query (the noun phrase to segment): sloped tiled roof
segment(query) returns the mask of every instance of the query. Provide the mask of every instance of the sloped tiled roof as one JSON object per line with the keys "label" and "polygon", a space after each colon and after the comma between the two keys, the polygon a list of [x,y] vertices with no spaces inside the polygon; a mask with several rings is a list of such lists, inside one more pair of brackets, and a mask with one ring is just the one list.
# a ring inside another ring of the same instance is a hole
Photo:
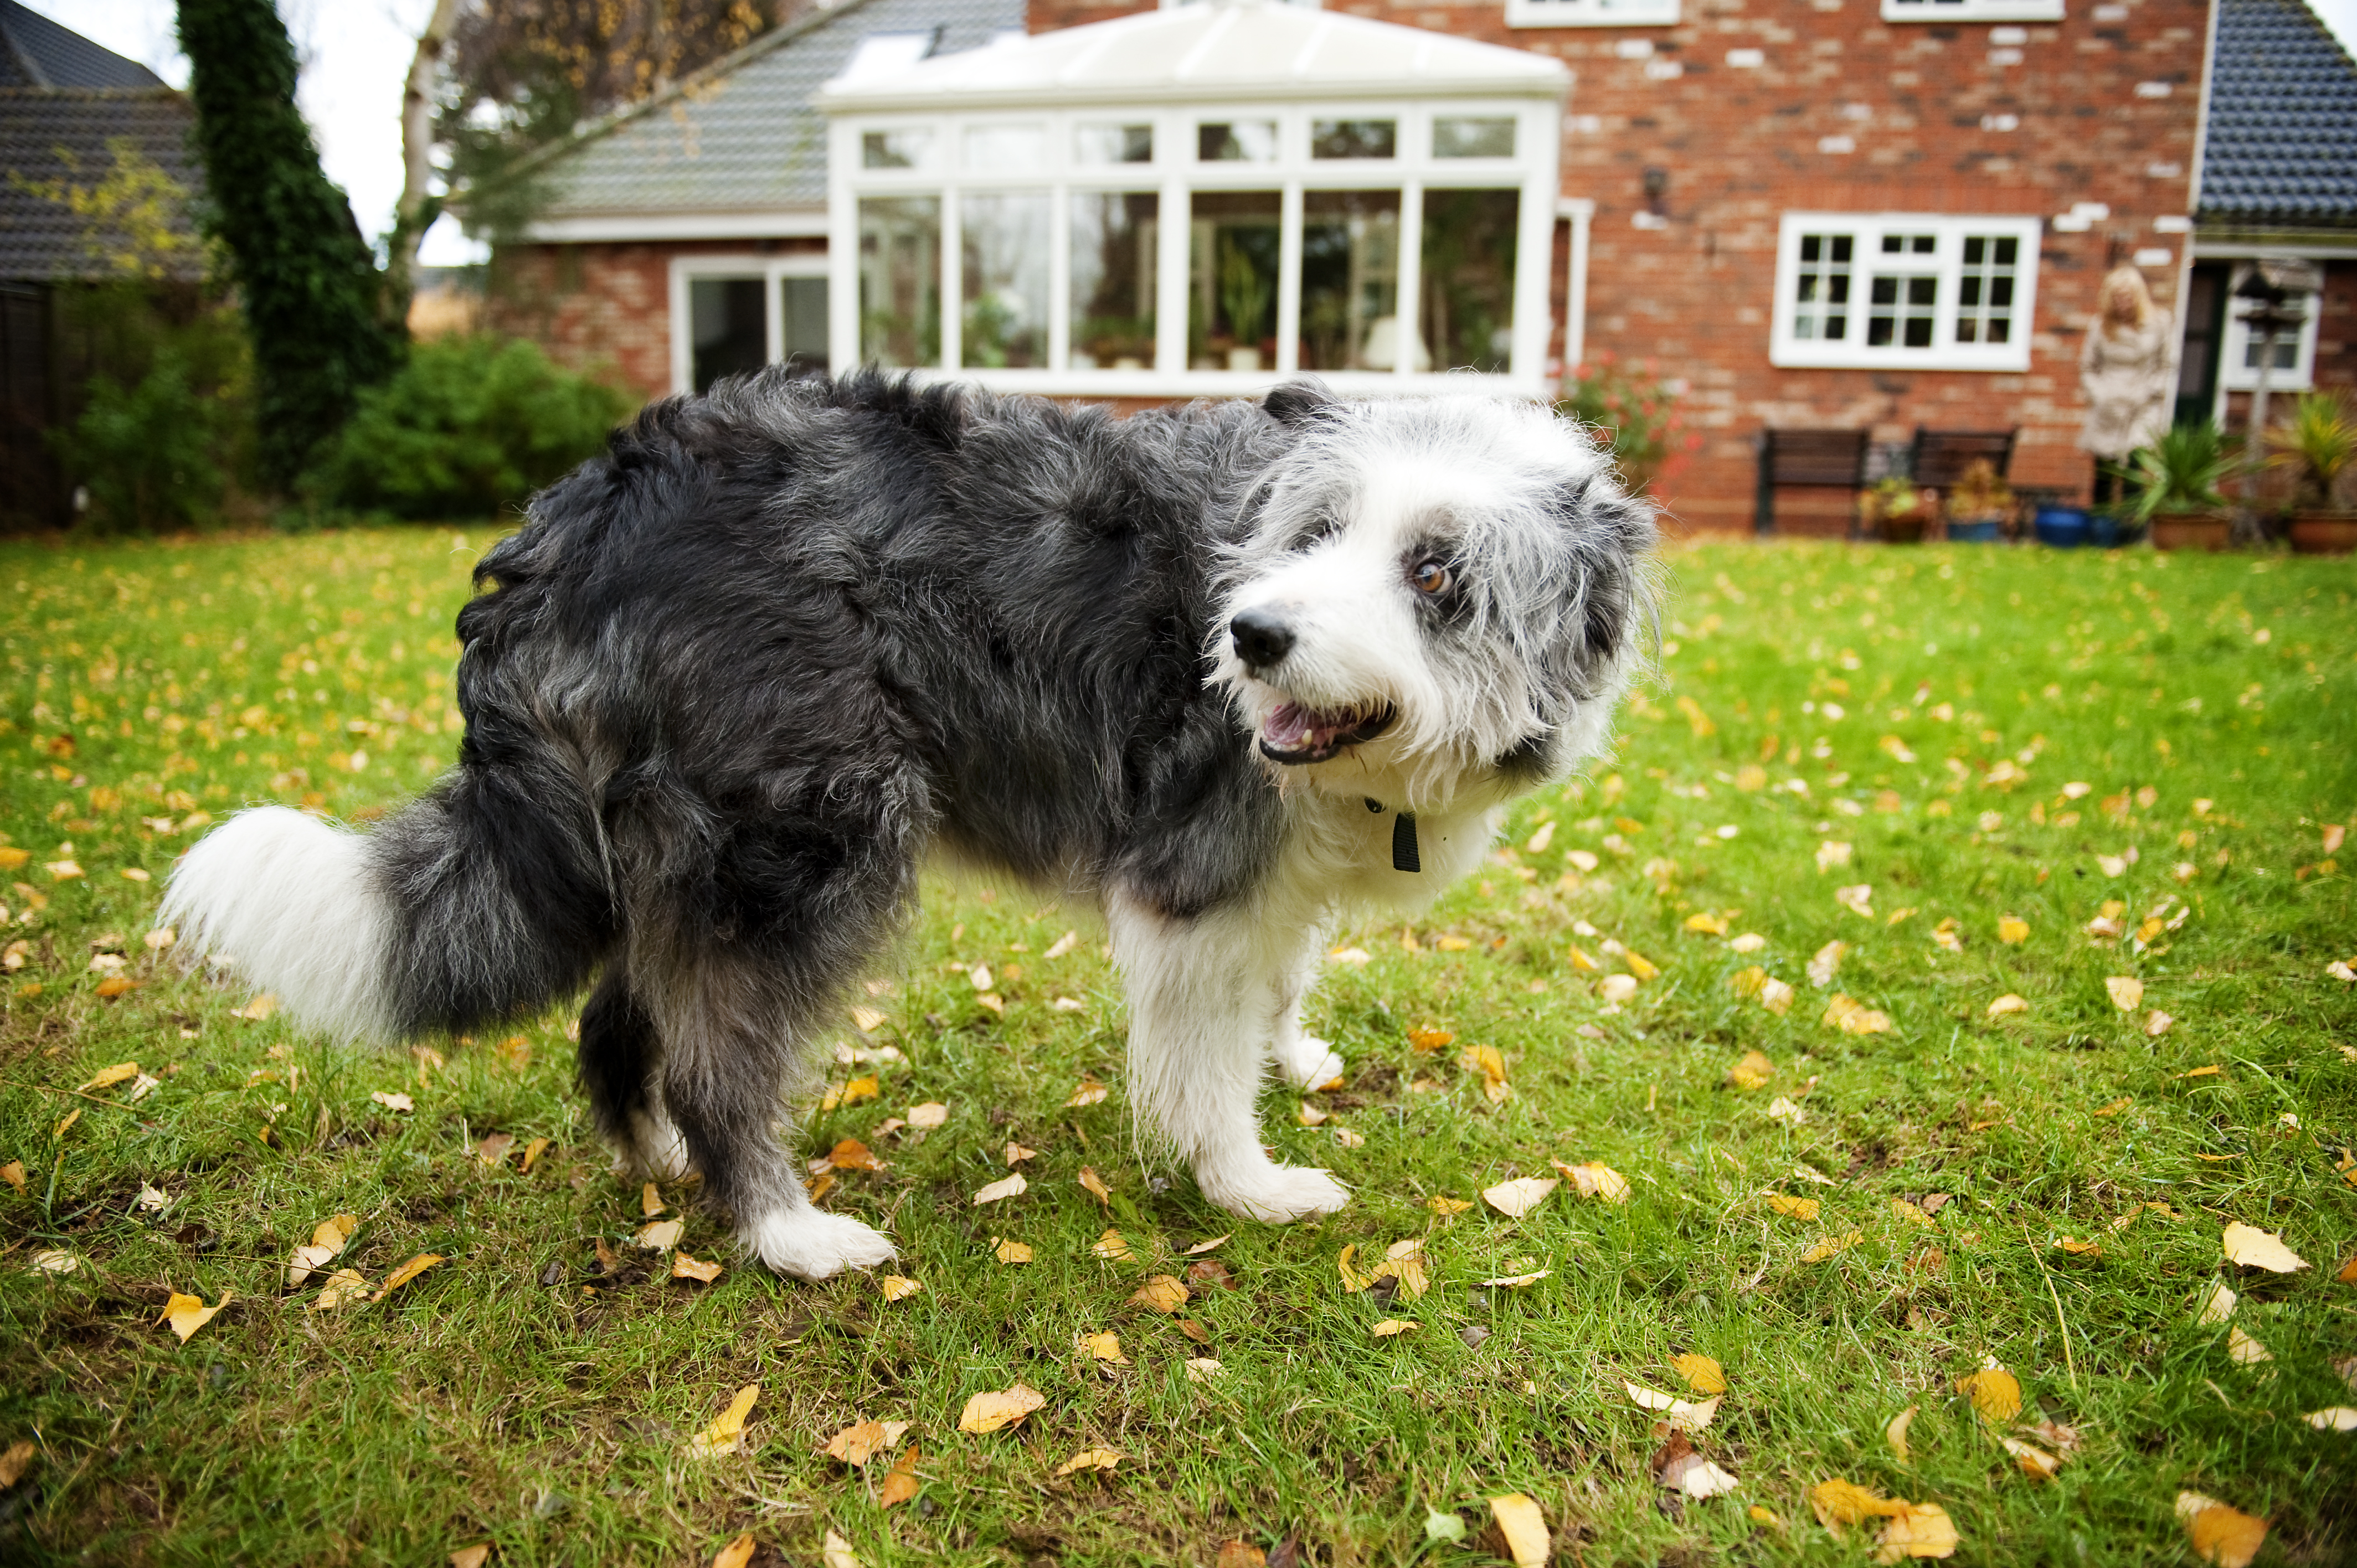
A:
{"label": "sloped tiled roof", "polygon": [[2357,230],[2357,65],[2302,0],[2221,0],[2198,217],[2205,227]]}
{"label": "sloped tiled roof", "polygon": [[841,71],[864,36],[940,30],[935,53],[968,49],[1024,25],[1024,0],[847,0],[780,28],[658,98],[592,126],[534,164],[533,177],[545,184],[542,218],[820,209],[826,201],[826,127],[813,101],[820,85]]}
{"label": "sloped tiled roof", "polygon": [[124,139],[193,195],[203,187],[200,166],[189,143],[194,113],[182,95],[161,85],[138,90],[0,88],[0,278],[33,280],[103,277],[113,273],[105,253],[121,237],[91,231],[89,222],[64,204],[26,186],[42,187],[58,181],[84,188],[98,183],[115,166],[113,143]]}
{"label": "sloped tiled roof", "polygon": [[32,87],[100,89],[150,89],[164,86],[164,82],[144,65],[114,53],[13,0],[0,0],[0,87]]}

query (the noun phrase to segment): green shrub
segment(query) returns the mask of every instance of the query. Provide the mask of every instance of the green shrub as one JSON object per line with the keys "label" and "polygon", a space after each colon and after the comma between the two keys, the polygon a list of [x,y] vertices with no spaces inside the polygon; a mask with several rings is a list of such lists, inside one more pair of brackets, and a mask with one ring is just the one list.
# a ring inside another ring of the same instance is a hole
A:
{"label": "green shrub", "polygon": [[1676,407],[1677,393],[1653,374],[1650,364],[1634,371],[1620,364],[1609,351],[1603,351],[1591,362],[1580,364],[1562,384],[1556,412],[1592,428],[1609,442],[1610,456],[1631,493],[1643,492],[1675,471],[1688,454],[1701,446],[1700,433],[1688,431]]}
{"label": "green shrub", "polygon": [[485,515],[519,501],[598,450],[608,432],[631,405],[621,392],[597,381],[560,370],[531,341],[476,336],[446,338],[414,346],[404,367],[384,384],[362,392],[353,416],[326,447],[309,487],[328,504],[413,519]]}

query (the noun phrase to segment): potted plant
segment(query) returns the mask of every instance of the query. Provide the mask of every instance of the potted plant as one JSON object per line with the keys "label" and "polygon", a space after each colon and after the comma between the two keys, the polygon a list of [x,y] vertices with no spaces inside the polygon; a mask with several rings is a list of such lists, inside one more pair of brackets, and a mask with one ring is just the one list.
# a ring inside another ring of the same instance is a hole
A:
{"label": "potted plant", "polygon": [[2297,552],[2342,553],[2357,547],[2357,511],[2334,504],[2337,482],[2357,461],[2357,421],[2339,395],[2315,390],[2298,397],[2291,421],[2266,433],[2275,466],[2294,471],[2298,486],[2290,525],[2291,544]]}
{"label": "potted plant", "polygon": [[1946,537],[1953,542],[1993,542],[2002,537],[2005,525],[2011,518],[2016,504],[2013,492],[1986,458],[1977,458],[1968,465],[1951,489],[1946,499]]}
{"label": "potted plant", "polygon": [[1914,543],[1921,542],[1927,521],[1938,507],[1936,492],[1917,489],[1910,479],[1893,476],[1881,480],[1867,492],[1864,500],[1867,527],[1875,536],[1891,543]]}
{"label": "potted plant", "polygon": [[2126,519],[2147,528],[2156,548],[2222,550],[2229,541],[2229,521],[2218,484],[2231,473],[2236,461],[2214,422],[2175,425],[2153,444],[2132,452],[2121,472],[2128,491],[2118,510]]}

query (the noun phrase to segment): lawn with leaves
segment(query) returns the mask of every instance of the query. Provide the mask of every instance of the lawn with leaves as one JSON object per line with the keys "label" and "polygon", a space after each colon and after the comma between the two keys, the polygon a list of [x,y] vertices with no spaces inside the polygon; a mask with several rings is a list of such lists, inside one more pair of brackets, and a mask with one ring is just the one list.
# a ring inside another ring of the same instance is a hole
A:
{"label": "lawn with leaves", "polygon": [[[612,1176],[571,1085],[565,1014],[479,1039],[363,1054],[306,1038],[143,940],[172,857],[230,809],[274,799],[362,820],[424,785],[455,755],[451,623],[485,533],[437,530],[145,545],[0,548],[0,828],[7,925],[0,1104],[0,1558],[25,1561],[427,1563],[488,1541],[497,1563],[707,1562],[748,1531],[755,1561],[903,1563],[1457,1564],[1519,1548],[1595,1563],[1859,1563],[1953,1527],[1959,1563],[2188,1561],[2231,1517],[2178,1518],[2183,1491],[2267,1521],[2260,1562],[2332,1563],[2357,1554],[2357,1436],[2303,1418],[2353,1404],[2357,993],[2328,967],[2357,956],[2342,829],[2357,811],[2357,624],[2347,563],[1959,549],[1693,547],[1672,556],[1660,669],[1589,778],[1520,806],[1491,864],[1418,922],[1345,930],[1310,1018],[1350,1062],[1339,1089],[1265,1097],[1281,1157],[1332,1167],[1358,1196],[1325,1222],[1279,1229],[1227,1218],[1131,1139],[1117,988],[1092,918],[1021,886],[935,884],[901,953],[846,1005],[828,1097],[800,1137],[827,1205],[889,1230],[903,1250],[893,1278],[788,1284],[744,1264],[689,1192]],[[2225,1262],[2230,1225],[2276,1238],[2306,1266],[2285,1273]]]}

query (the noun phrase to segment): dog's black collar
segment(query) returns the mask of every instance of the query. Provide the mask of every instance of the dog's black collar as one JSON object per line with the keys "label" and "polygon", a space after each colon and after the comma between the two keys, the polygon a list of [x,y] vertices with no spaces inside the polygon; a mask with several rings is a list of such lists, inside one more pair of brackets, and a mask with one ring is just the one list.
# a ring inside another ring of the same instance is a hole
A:
{"label": "dog's black collar", "polygon": [[[1415,814],[1404,811],[1396,814],[1393,834],[1393,863],[1395,870],[1410,873],[1421,873],[1420,857]],[[1380,814],[1387,809],[1374,798],[1364,798],[1364,802],[1371,812]]]}

